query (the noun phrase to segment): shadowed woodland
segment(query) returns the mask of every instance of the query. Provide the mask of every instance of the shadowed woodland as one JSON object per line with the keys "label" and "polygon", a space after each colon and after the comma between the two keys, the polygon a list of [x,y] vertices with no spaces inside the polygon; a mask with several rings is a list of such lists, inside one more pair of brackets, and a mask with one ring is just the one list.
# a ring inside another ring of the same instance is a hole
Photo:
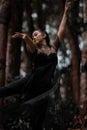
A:
{"label": "shadowed woodland", "polygon": [[[58,53],[58,64],[56,68],[55,75],[55,81],[60,81],[55,85],[59,85],[55,93],[50,97],[50,101],[46,117],[44,124],[43,129],[50,130],[50,129],[57,130],[65,130],[70,129],[70,130],[74,129],[87,130],[87,0],[72,0],[72,7],[69,13],[68,20],[65,32],[64,39],[60,46]],[[4,86],[4,85],[14,81],[23,77],[33,68],[32,61],[32,57],[29,52],[28,48],[24,41],[18,38],[13,40],[11,37],[15,32],[22,32],[26,33],[31,37],[33,30],[38,28],[45,29],[48,33],[50,37],[50,44],[56,36],[56,33],[59,26],[63,14],[65,2],[67,0],[0,0],[0,86]],[[0,99],[0,110],[1,108],[0,117],[0,128],[4,123],[5,130],[9,129],[10,130],[24,130],[31,129],[30,122],[29,113],[23,112],[21,111],[26,107],[27,110],[27,105],[22,107],[19,112],[17,107],[20,101],[21,95],[15,95],[15,96],[3,98]],[[10,111],[8,103],[15,110]]]}

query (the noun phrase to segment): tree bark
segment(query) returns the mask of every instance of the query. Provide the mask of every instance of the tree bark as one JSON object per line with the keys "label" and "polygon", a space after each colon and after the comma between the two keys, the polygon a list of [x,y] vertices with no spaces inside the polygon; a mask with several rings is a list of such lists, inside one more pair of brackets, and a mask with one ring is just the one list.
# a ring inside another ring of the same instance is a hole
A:
{"label": "tree bark", "polygon": [[3,86],[4,85],[5,77],[5,68],[6,54],[7,41],[8,27],[8,25],[10,16],[9,12],[10,14],[9,10],[11,10],[9,8],[10,4],[10,0],[1,0],[0,3],[0,65],[1,63],[0,72],[0,85]]}
{"label": "tree bark", "polygon": [[[27,30],[24,30],[24,32],[29,34],[29,36],[32,36],[32,32],[34,31],[33,21],[32,16],[32,5],[31,7],[32,3],[32,0],[24,0],[24,11],[26,15],[24,16],[24,20],[28,21],[27,22]],[[26,73],[27,73],[31,70],[32,66],[32,60],[30,59],[32,59],[30,54],[29,51],[29,50],[26,44],[24,42],[23,46],[24,48],[23,55],[23,59],[22,70]]]}
{"label": "tree bark", "polygon": [[79,66],[80,62],[80,51],[78,45],[78,44],[75,40],[70,31],[68,27],[67,28],[66,35],[69,41],[71,49],[72,54],[71,65],[71,75],[72,89],[72,93],[74,101],[78,104],[79,103],[80,93],[80,83],[79,85],[80,77],[80,70],[79,72],[80,68],[80,64]]}
{"label": "tree bark", "polygon": [[37,3],[37,13],[38,17],[37,20],[37,24],[40,29],[45,30],[45,25],[46,19],[45,15],[43,15],[42,5],[42,1],[40,0],[38,0]]}
{"label": "tree bark", "polygon": [[[0,86],[4,86],[5,80],[5,70],[6,56],[7,41],[8,27],[8,26],[10,15],[10,0],[0,0]],[[0,99],[0,108],[4,107],[3,106],[3,99]],[[2,127],[2,123],[1,125],[2,120],[2,116],[0,114],[0,128]]]}
{"label": "tree bark", "polygon": [[15,0],[12,0],[11,3],[11,18],[9,28],[8,38],[7,53],[6,72],[6,83],[10,82],[15,79],[13,78],[20,75],[20,66],[21,58],[20,60],[21,56],[21,39],[11,39],[12,34],[14,34],[16,32],[21,32],[22,26],[22,18],[23,8],[23,4],[22,0],[16,1],[18,0],[13,1]]}
{"label": "tree bark", "polygon": [[[80,99],[81,103],[82,103],[87,100],[87,26],[86,27],[85,29],[84,27],[84,31],[82,35],[83,39],[83,47],[81,61],[82,66],[81,67],[82,69],[81,78],[80,82],[81,80],[80,85],[80,89],[81,87],[80,92],[81,94]],[[87,25],[87,6],[87,0],[83,0],[83,19],[84,25]]]}
{"label": "tree bark", "polygon": [[[70,19],[68,19],[66,28],[65,33],[66,38],[69,40],[71,50],[72,54],[71,64],[70,68],[71,66],[71,76],[70,80],[71,78],[71,83],[72,97],[77,104],[79,103],[80,93],[80,82],[79,84],[80,78],[80,70],[79,72],[80,68],[80,64],[79,66],[80,62],[80,50],[78,44],[78,37],[77,39],[78,34],[77,27],[76,28],[77,23],[78,13],[78,8],[77,8],[79,4],[79,1],[76,1],[73,5],[71,11],[69,13],[71,17],[68,18]],[[64,5],[63,6],[64,8]],[[62,6],[61,7],[62,9]]]}

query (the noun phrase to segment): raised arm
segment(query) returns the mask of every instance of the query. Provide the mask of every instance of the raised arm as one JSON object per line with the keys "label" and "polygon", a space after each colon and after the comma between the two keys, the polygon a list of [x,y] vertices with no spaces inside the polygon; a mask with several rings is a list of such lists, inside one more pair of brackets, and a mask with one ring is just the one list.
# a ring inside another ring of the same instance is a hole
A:
{"label": "raised arm", "polygon": [[64,12],[60,25],[58,30],[57,34],[61,43],[62,39],[63,40],[64,33],[67,21],[69,9],[71,8],[71,4],[70,0],[66,0]]}
{"label": "raised arm", "polygon": [[12,34],[12,38],[22,38],[25,42],[26,43],[28,44],[29,49],[31,53],[34,53],[35,51],[35,45],[34,45],[32,40],[27,34],[16,32],[13,36]]}
{"label": "raised arm", "polygon": [[57,51],[59,46],[60,41],[61,43],[63,39],[66,26],[68,17],[68,13],[71,7],[71,3],[70,0],[66,0],[65,7],[63,15],[59,28],[58,27],[57,38],[55,42],[54,41],[54,46]]}

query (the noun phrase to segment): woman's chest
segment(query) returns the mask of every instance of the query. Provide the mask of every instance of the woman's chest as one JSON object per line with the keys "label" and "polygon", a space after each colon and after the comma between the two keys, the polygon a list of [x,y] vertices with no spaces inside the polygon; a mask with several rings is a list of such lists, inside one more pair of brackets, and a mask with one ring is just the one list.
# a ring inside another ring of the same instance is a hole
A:
{"label": "woman's chest", "polygon": [[43,47],[42,48],[38,48],[37,50],[37,54],[38,54],[42,53],[47,55],[48,56],[53,53],[56,53],[54,49],[51,47],[45,47],[47,48]]}
{"label": "woman's chest", "polygon": [[48,55],[45,55],[47,54],[40,52],[42,53],[37,54],[35,58],[34,62],[36,66],[42,66],[52,63],[57,62],[57,57],[56,53],[52,53]]}

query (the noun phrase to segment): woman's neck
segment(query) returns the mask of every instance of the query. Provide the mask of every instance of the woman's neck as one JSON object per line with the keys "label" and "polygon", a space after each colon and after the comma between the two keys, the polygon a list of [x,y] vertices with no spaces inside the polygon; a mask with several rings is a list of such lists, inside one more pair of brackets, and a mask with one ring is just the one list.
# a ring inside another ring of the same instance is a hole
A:
{"label": "woman's neck", "polygon": [[47,48],[48,46],[46,42],[41,43],[43,44],[38,44],[37,47],[41,49],[42,48]]}

